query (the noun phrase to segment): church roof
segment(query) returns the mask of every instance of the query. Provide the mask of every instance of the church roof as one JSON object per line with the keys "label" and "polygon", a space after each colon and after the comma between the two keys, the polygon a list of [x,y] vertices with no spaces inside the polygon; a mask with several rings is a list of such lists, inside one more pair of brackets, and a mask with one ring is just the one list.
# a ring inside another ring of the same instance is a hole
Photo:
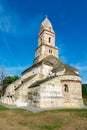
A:
{"label": "church roof", "polygon": [[34,87],[36,87],[43,83],[52,79],[58,76],[55,76],[57,75],[49,77],[48,77],[42,80],[39,80],[29,86],[29,88]]}
{"label": "church roof", "polygon": [[65,70],[63,74],[63,76],[66,75],[71,75],[80,76],[75,72],[79,71],[77,69],[73,67],[66,64],[65,64],[55,57],[51,55],[47,56],[49,57],[44,58],[41,62],[47,63],[46,62],[53,66],[52,72],[56,74],[53,76],[48,77],[42,80],[39,80],[34,83],[30,86],[28,87],[35,87],[43,83],[52,79],[59,76],[56,75],[57,71],[58,72]]}
{"label": "church roof", "polygon": [[[75,72],[78,71],[77,69],[73,67],[66,64],[65,64],[55,57],[51,55],[49,55],[49,56],[45,58],[40,62],[31,67],[27,69],[28,71],[28,69],[31,70],[31,68],[36,67],[40,64],[45,63],[46,64],[47,63],[49,65],[53,66],[52,72],[55,73],[55,75],[54,76],[49,76],[51,77],[48,76],[47,78],[40,80],[37,81],[30,86],[29,85],[29,89],[31,87],[35,87],[43,83],[52,79],[59,76],[56,75],[57,74],[56,73],[64,70],[65,69],[64,73],[62,74],[65,75],[71,75],[80,76]],[[23,81],[25,81],[29,80],[29,79],[34,77],[36,75],[34,75],[28,78],[25,78],[27,79]]]}
{"label": "church roof", "polygon": [[46,30],[54,33],[54,31],[51,23],[50,20],[46,17],[42,23],[40,28],[40,32],[43,32],[41,31]]}
{"label": "church roof", "polygon": [[22,80],[21,79],[21,84],[16,87],[15,90],[17,90],[24,84],[28,81],[35,77],[36,75],[36,74],[29,77]]}
{"label": "church roof", "polygon": [[77,72],[79,71],[75,68],[66,64],[65,64],[57,58],[55,56],[51,55],[47,56],[46,58],[42,59],[43,60],[34,65],[28,68],[21,73],[24,74],[28,72],[33,69],[33,68],[38,66],[42,64],[42,63],[47,64],[53,67],[52,72],[52,73],[56,73],[64,70],[65,68],[64,75],[76,75],[80,76],[75,72]]}
{"label": "church roof", "polygon": [[52,72],[55,73],[59,71],[62,71],[63,69],[67,70],[65,72],[70,70],[73,71],[77,72],[78,70],[75,68],[66,64],[65,64],[57,58],[52,55],[50,55],[48,56],[42,60],[42,61],[50,63],[53,67]]}
{"label": "church roof", "polygon": [[[44,83],[53,79],[59,76],[55,75],[52,75],[54,76],[46,77],[45,79],[39,80],[30,85],[29,88],[36,87],[43,83]],[[80,76],[77,74],[73,71],[69,69],[67,69],[63,75],[73,75]]]}
{"label": "church roof", "polygon": [[39,63],[35,64],[28,68],[24,70],[21,74],[23,75],[28,72],[30,71],[35,67],[37,67],[43,63],[41,62],[37,62]]}

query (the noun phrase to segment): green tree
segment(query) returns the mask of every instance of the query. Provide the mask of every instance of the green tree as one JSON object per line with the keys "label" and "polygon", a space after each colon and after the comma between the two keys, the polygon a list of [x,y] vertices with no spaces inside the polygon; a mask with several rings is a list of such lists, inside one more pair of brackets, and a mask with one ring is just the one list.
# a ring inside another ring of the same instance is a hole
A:
{"label": "green tree", "polygon": [[82,84],[82,94],[83,96],[87,96],[87,84]]}
{"label": "green tree", "polygon": [[16,75],[14,76],[8,76],[4,78],[2,84],[3,82],[2,87],[2,94],[3,96],[8,85],[17,80],[18,79],[20,78]]}

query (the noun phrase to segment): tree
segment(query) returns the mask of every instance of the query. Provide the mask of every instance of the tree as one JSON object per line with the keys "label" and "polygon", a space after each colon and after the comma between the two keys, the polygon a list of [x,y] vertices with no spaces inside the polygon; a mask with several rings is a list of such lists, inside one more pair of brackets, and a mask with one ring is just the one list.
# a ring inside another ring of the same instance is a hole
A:
{"label": "tree", "polygon": [[3,81],[5,77],[4,67],[3,66],[0,70],[0,92],[3,86]]}
{"label": "tree", "polygon": [[2,94],[3,96],[8,85],[17,80],[18,79],[20,78],[16,75],[14,76],[8,76],[3,79],[2,90]]}
{"label": "tree", "polygon": [[87,84],[82,84],[82,95],[87,97]]}

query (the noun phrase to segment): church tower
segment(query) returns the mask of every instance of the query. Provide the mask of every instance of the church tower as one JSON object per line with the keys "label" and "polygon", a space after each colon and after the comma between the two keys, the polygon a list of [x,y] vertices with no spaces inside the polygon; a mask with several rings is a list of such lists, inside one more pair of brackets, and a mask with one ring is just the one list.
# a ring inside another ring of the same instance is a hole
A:
{"label": "church tower", "polygon": [[40,29],[40,31],[38,37],[38,47],[35,52],[35,57],[34,64],[35,64],[41,61],[41,60],[49,55],[52,55],[58,58],[58,50],[56,46],[55,45],[55,33],[53,29],[52,25],[48,18],[46,17],[42,23]]}

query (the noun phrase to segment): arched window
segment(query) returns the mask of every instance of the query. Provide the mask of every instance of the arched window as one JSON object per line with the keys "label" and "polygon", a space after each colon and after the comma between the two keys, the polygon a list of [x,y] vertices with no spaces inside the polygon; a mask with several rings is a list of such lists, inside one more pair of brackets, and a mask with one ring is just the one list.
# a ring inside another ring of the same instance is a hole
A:
{"label": "arched window", "polygon": [[64,86],[64,91],[68,93],[68,85],[66,83]]}
{"label": "arched window", "polygon": [[51,38],[50,36],[48,41],[49,41],[50,44],[51,42]]}

